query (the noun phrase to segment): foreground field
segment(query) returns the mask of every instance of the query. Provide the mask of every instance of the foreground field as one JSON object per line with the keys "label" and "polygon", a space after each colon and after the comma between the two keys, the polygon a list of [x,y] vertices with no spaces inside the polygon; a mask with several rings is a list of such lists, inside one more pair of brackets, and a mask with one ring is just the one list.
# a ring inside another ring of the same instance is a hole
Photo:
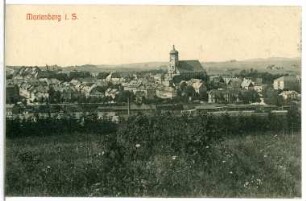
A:
{"label": "foreground field", "polygon": [[11,139],[7,139],[6,145],[6,196],[136,196],[177,197],[301,197],[301,154],[300,134],[260,133],[237,136],[228,136],[223,141],[214,143],[204,148],[211,151],[205,156],[208,160],[204,160],[203,164],[197,164],[199,160],[193,160],[193,156],[185,152],[179,151],[175,153],[159,152],[148,158],[141,159],[139,155],[146,156],[142,152],[145,146],[155,146],[151,144],[135,143],[133,153],[127,162],[114,151],[109,151],[113,145],[109,142],[110,135],[84,134],[78,133],[68,135],[41,137],[30,137]]}

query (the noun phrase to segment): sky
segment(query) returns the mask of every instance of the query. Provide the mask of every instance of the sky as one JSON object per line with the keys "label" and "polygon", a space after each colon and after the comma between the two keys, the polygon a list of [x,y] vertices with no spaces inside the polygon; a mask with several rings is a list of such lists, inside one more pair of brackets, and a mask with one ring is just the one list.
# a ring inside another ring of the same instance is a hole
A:
{"label": "sky", "polygon": [[[5,60],[6,65],[23,65],[28,66],[57,65],[64,66],[88,64],[105,64],[110,65],[147,62],[164,61],[169,61],[169,52],[174,44],[179,53],[179,57],[183,60],[196,59],[203,62],[214,61],[241,60],[257,58],[280,57],[300,57],[301,53],[298,47],[301,39],[301,7],[294,7],[266,6],[267,7],[249,6],[139,6],[132,5],[128,6],[92,5],[59,5],[55,6],[29,5],[6,5]],[[36,14],[62,15],[61,21],[51,20],[26,20],[27,13]],[[72,13],[76,14],[78,20],[63,20],[65,14],[70,17]]]}

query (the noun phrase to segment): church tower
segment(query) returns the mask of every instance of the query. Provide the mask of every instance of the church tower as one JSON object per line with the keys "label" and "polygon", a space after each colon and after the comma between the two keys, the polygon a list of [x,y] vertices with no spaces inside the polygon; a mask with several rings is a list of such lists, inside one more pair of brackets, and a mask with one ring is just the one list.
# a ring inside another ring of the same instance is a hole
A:
{"label": "church tower", "polygon": [[173,48],[170,52],[170,62],[168,70],[168,72],[170,75],[178,73],[177,72],[177,68],[179,60],[178,53],[177,49],[176,51],[174,44],[173,47]]}

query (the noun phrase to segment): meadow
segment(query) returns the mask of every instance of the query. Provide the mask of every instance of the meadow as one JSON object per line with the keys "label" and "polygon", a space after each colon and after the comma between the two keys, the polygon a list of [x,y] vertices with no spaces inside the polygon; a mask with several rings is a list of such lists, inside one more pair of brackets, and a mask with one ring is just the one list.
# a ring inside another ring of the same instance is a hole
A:
{"label": "meadow", "polygon": [[242,132],[238,135],[223,128],[212,123],[210,118],[204,117],[189,120],[184,118],[175,119],[164,116],[153,119],[142,116],[129,120],[123,127],[112,133],[100,132],[79,132],[51,135],[8,138],[6,142],[6,167],[5,190],[7,196],[78,196],[153,197],[262,197],[277,198],[281,197],[292,198],[301,196],[301,154],[300,131],[292,132],[288,130],[270,131]]}

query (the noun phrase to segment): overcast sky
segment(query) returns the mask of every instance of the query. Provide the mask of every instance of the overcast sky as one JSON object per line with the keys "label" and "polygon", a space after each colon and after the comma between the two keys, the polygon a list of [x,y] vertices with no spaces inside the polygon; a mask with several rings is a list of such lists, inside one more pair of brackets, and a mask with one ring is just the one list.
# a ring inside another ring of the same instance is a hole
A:
{"label": "overcast sky", "polygon": [[[298,45],[300,41],[301,11],[299,7],[258,7],[190,6],[49,6],[37,6],[8,5],[6,12],[6,65],[51,65],[55,64],[64,66],[71,65],[94,64],[119,64],[169,60],[169,53],[174,43],[181,59],[197,59],[201,61],[221,61],[234,59],[241,60],[255,58],[280,57],[300,57],[300,51]],[[75,21],[36,21],[26,20],[26,13],[41,14],[65,14],[76,13],[79,19]]]}

